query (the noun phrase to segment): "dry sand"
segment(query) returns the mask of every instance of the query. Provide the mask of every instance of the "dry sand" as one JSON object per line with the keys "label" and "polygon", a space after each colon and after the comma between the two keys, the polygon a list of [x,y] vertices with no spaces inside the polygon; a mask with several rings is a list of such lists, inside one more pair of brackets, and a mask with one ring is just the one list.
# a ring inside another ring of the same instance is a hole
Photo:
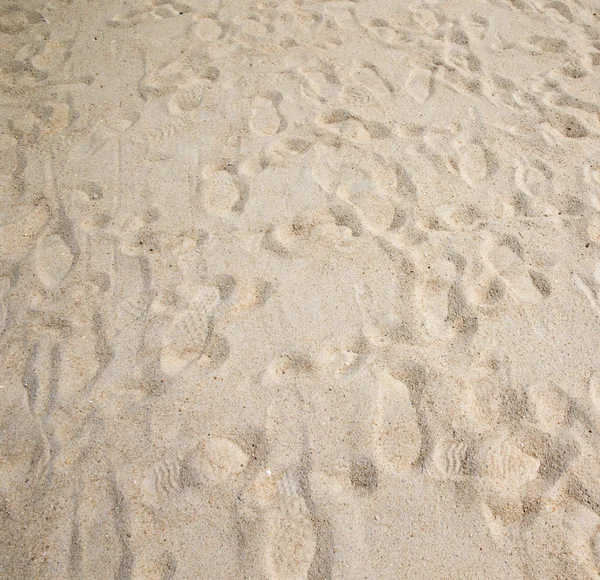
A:
{"label": "dry sand", "polygon": [[275,0],[3,0],[0,5],[0,578],[59,580],[319,580],[600,579],[600,2],[596,0],[449,0],[440,2]]}

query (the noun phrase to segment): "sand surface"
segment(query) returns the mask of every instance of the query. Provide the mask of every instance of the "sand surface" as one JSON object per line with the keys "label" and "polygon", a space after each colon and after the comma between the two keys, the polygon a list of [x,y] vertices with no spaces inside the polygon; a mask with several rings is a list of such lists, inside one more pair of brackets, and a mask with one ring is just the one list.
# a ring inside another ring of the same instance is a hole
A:
{"label": "sand surface", "polygon": [[0,578],[58,580],[587,580],[600,578],[600,2],[596,0],[368,0],[329,2],[310,0],[1,0],[0,22]]}

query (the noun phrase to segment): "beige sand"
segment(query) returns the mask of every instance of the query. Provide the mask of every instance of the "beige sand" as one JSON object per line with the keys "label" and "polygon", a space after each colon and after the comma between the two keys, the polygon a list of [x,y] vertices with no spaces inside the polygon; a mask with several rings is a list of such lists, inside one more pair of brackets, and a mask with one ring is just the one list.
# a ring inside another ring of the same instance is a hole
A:
{"label": "beige sand", "polygon": [[3,0],[0,4],[0,325],[0,579],[136,580],[600,579],[600,4],[597,0],[367,0],[331,2],[312,0]]}

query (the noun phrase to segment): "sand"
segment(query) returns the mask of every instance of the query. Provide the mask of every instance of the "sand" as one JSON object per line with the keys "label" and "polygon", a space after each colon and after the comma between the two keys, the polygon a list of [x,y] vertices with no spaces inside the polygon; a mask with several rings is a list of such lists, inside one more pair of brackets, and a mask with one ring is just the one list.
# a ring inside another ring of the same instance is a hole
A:
{"label": "sand", "polygon": [[0,578],[10,580],[392,580],[587,580],[600,578],[600,6],[596,0],[368,0],[328,2],[313,0],[3,0],[0,11]]}

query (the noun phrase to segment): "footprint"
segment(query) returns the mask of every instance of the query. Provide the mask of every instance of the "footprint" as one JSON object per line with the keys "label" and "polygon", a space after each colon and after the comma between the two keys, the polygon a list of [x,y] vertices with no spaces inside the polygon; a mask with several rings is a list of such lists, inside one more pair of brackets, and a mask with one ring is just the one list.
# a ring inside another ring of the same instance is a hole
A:
{"label": "footprint", "polygon": [[218,78],[218,70],[214,67],[206,67],[202,70],[198,70],[189,64],[182,61],[173,61],[168,64],[158,69],[147,74],[144,78],[142,86],[143,92],[155,96],[163,96],[173,94],[178,91],[203,82],[207,83]]}
{"label": "footprint", "polygon": [[422,315],[425,328],[432,340],[448,340],[456,334],[451,321],[452,297],[452,289],[458,277],[458,272],[456,264],[448,258],[441,256],[435,257],[424,255],[419,257],[416,261],[423,271],[419,281],[415,287],[415,295],[417,306]]}
{"label": "footprint", "polygon": [[48,289],[53,289],[58,287],[67,276],[73,264],[74,257],[62,238],[59,235],[55,234],[47,237],[40,243],[36,251],[35,257],[37,274],[44,286]]}
{"label": "footprint", "polygon": [[410,72],[405,85],[405,90],[417,103],[424,104],[429,97],[431,92],[432,78],[432,72],[427,69],[414,69]]}
{"label": "footprint", "polygon": [[384,159],[376,155],[371,155],[357,151],[350,155],[342,156],[333,148],[317,147],[318,156],[311,170],[311,174],[315,182],[326,192],[336,194],[347,201],[356,187],[359,191],[363,186],[368,189],[372,189],[385,198],[391,198],[398,193],[406,180],[404,175],[395,167]]}
{"label": "footprint", "polygon": [[5,5],[5,8],[0,9],[0,32],[10,35],[15,35],[35,25],[42,23],[47,23],[46,19],[39,13],[35,11],[22,9],[18,7],[18,3],[11,5]]}
{"label": "footprint", "polygon": [[356,69],[351,73],[354,80],[379,97],[385,97],[391,94],[389,83],[385,82],[373,65],[366,64]]}
{"label": "footprint", "polygon": [[340,110],[335,110],[332,113],[320,116],[317,120],[319,124],[324,125],[339,135],[354,141],[364,142],[370,140],[370,134],[365,126],[358,117],[350,114],[346,111]]}
{"label": "footprint", "polygon": [[[468,45],[468,39],[464,33],[453,27],[453,31],[450,34],[445,46],[443,62],[448,69],[454,69],[474,78],[478,78],[482,69],[480,61],[470,49]],[[457,33],[459,38],[454,38]]]}
{"label": "footprint", "polygon": [[371,139],[383,139],[391,136],[391,131],[388,127],[381,123],[368,121],[343,109],[337,109],[321,115],[317,118],[317,122],[321,125],[329,127],[341,135],[353,140],[363,141]]}
{"label": "footprint", "polygon": [[316,532],[297,477],[291,473],[273,474],[268,470],[260,473],[254,481],[240,496],[240,511],[244,522],[247,550],[254,552],[248,556],[253,565],[253,577],[263,577],[269,580],[308,580],[310,567],[316,555]]}
{"label": "footprint", "polygon": [[470,64],[472,55],[454,48],[448,56],[448,63],[437,67],[436,70],[436,79],[459,94],[468,97],[479,96],[482,91],[482,76],[480,72],[474,73],[470,72],[470,68],[475,65]]}
{"label": "footprint", "polygon": [[456,481],[466,478],[466,467],[468,447],[467,442],[448,439],[443,439],[435,444],[431,458],[434,476],[439,477],[445,480]]}
{"label": "footprint", "polygon": [[543,298],[549,297],[552,293],[552,286],[549,280],[543,273],[533,269],[529,269],[528,273],[530,277],[533,284]]}
{"label": "footprint", "polygon": [[588,128],[575,117],[572,115],[563,114],[552,111],[547,111],[546,116],[547,120],[554,130],[558,131],[563,137],[571,139],[580,139],[588,137],[589,133]]}
{"label": "footprint", "polygon": [[164,501],[181,490],[186,486],[184,460],[183,454],[170,454],[157,464],[153,468],[143,480],[141,486],[143,497],[151,504],[156,504]]}
{"label": "footprint", "polygon": [[343,5],[339,7],[328,3],[329,4],[325,4],[325,12],[333,16],[334,19],[337,26],[343,30],[355,30],[359,27],[355,17],[354,10]]}
{"label": "footprint", "polygon": [[543,289],[547,285],[542,278],[541,284],[536,284],[536,278],[540,279],[536,272],[532,277],[531,271],[520,255],[521,247],[514,244],[510,238],[503,239],[499,243],[488,236],[483,242],[482,247],[483,262],[486,268],[494,275],[500,278],[516,300],[532,303],[540,303],[546,293]]}
{"label": "footprint", "polygon": [[35,69],[44,73],[48,73],[59,68],[65,61],[69,51],[67,46],[55,41],[50,40],[45,43],[43,47],[35,56],[31,58],[31,63]]}
{"label": "footprint", "polygon": [[236,480],[248,465],[249,457],[236,443],[228,439],[220,437],[210,437],[196,448],[189,459],[189,466],[192,478],[198,483],[213,485],[227,485]]}
{"label": "footprint", "polygon": [[108,21],[108,25],[115,27],[132,27],[150,19],[151,17],[149,10],[130,10],[132,11],[114,14]]}
{"label": "footprint", "polygon": [[267,281],[259,279],[246,279],[239,282],[236,286],[233,305],[229,312],[231,315],[243,314],[252,309],[258,308],[264,305],[270,297],[273,291],[273,285]]}
{"label": "footprint", "polygon": [[75,504],[76,508],[77,521],[73,523],[73,529],[77,530],[77,536],[79,563],[81,577],[93,579],[105,577],[114,578],[118,577],[122,572],[123,567],[122,563],[127,560],[130,553],[128,543],[123,540],[123,512],[126,507],[122,493],[111,478],[100,475],[87,477],[80,496]]}
{"label": "footprint", "polygon": [[484,216],[476,207],[469,205],[458,207],[451,204],[443,204],[435,208],[434,212],[436,224],[444,229],[449,229],[455,231],[473,231],[480,227],[485,220]]}
{"label": "footprint", "polygon": [[41,230],[48,217],[47,211],[42,207],[20,206],[14,213],[16,214],[6,223],[0,225],[0,256],[4,259],[20,259],[28,252],[35,241],[36,237]]}
{"label": "footprint", "polygon": [[223,30],[219,22],[212,18],[199,18],[193,28],[193,32],[198,39],[207,42],[213,42],[217,40],[221,37]]}
{"label": "footprint", "polygon": [[428,32],[435,32],[443,22],[444,18],[439,12],[437,13],[432,10],[425,8],[417,8],[412,13],[412,20]]}
{"label": "footprint", "polygon": [[515,182],[517,186],[524,194],[534,197],[545,197],[553,191],[552,180],[552,172],[541,162],[535,159],[522,159],[515,161]]}
{"label": "footprint", "polygon": [[203,354],[208,345],[208,340],[211,329],[212,316],[220,301],[218,290],[212,287],[204,287],[199,292],[197,297],[186,310],[176,315],[164,339],[160,355],[160,362],[161,368],[168,376],[177,374]]}
{"label": "footprint", "polygon": [[413,39],[413,35],[408,31],[401,28],[396,28],[392,26],[387,22],[381,19],[373,19],[368,23],[366,27],[369,34],[386,46],[394,48],[400,48],[404,46]]}
{"label": "footprint", "polygon": [[321,362],[327,373],[332,373],[336,375],[351,373],[357,370],[364,362],[368,347],[365,340],[362,336],[343,336],[323,347],[320,358]]}
{"label": "footprint", "polygon": [[[280,166],[287,167],[294,158],[309,152],[314,142],[300,138],[282,138],[271,142],[264,152],[264,160],[269,166],[276,167]],[[258,171],[263,169],[259,166]]]}
{"label": "footprint", "polygon": [[550,497],[543,498],[536,510],[536,516],[532,519],[521,533],[530,573],[526,576],[534,580],[563,579],[598,579],[598,537],[600,526],[600,519],[595,508],[595,501],[588,497],[576,502],[571,493],[565,493],[561,496],[556,492]]}
{"label": "footprint", "polygon": [[240,36],[248,40],[251,42],[256,39],[262,39],[268,37],[269,33],[269,27],[256,19],[252,18],[247,18],[240,23]]}
{"label": "footprint", "polygon": [[222,6],[222,0],[185,0],[192,10],[194,19],[211,18],[216,18],[217,15]]}
{"label": "footprint", "polygon": [[522,509],[513,510],[518,512],[511,518],[507,518],[506,510],[499,510],[497,505],[490,506],[486,501],[481,501],[480,505],[483,517],[491,537],[498,548],[508,551],[516,549],[514,537],[511,533],[512,530],[509,524],[513,521],[518,521],[522,515]]}
{"label": "footprint", "polygon": [[38,114],[38,126],[42,135],[51,135],[59,133],[68,128],[71,123],[73,112],[67,103],[59,102],[46,102]]}
{"label": "footprint", "polygon": [[559,37],[555,37],[536,35],[534,35],[524,40],[524,45],[532,47],[542,52],[554,54],[561,54],[569,51],[569,45],[565,39]]}
{"label": "footprint", "polygon": [[483,442],[474,452],[471,458],[475,475],[487,487],[503,490],[511,493],[536,478],[540,467],[540,460],[527,454],[513,442],[503,436]]}
{"label": "footprint", "polygon": [[191,8],[185,4],[179,3],[171,3],[159,1],[151,4],[145,9],[141,10],[133,10],[126,12],[116,14],[108,20],[108,24],[112,26],[121,27],[131,27],[146,22],[158,21],[172,18],[176,18],[191,12]]}
{"label": "footprint", "polygon": [[356,175],[356,171],[347,171],[343,164],[332,156],[327,148],[317,148],[320,153],[311,170],[311,175],[316,184],[329,193],[336,193],[346,173],[351,176]]}
{"label": "footprint", "polygon": [[338,96],[342,88],[334,67],[329,63],[316,60],[312,60],[302,65],[297,69],[305,80],[305,94],[309,97],[316,97],[321,101],[328,101],[335,100]]}
{"label": "footprint", "polygon": [[224,215],[234,211],[241,197],[241,191],[236,179],[229,171],[221,169],[213,172],[205,170],[203,174],[207,179],[201,184],[203,199],[208,209],[217,214]]}
{"label": "footprint", "polygon": [[537,426],[544,431],[551,433],[559,431],[568,423],[571,410],[571,402],[567,396],[561,389],[551,386],[543,384],[529,385],[527,389],[528,408]]}
{"label": "footprint", "polygon": [[304,499],[301,493],[299,482],[296,477],[286,473],[281,479],[278,486],[278,500],[279,508],[275,512],[275,520],[271,528],[269,541],[267,545],[267,567],[273,580],[293,579],[304,580],[308,579],[308,573],[316,552],[316,536],[313,524]]}
{"label": "footprint", "polygon": [[379,458],[386,464],[396,471],[402,471],[410,468],[418,460],[421,450],[422,439],[421,432],[416,411],[411,401],[409,390],[405,383],[392,377],[387,370],[379,372],[377,379],[378,389],[378,397],[375,415],[375,450]]}
{"label": "footprint", "polygon": [[489,25],[488,19],[480,15],[475,12],[469,12],[464,15],[463,20],[465,24],[466,29],[474,36],[480,40],[484,37]]}
{"label": "footprint", "polygon": [[260,135],[271,136],[279,132],[281,125],[281,120],[274,103],[272,99],[259,96],[255,98],[251,117],[249,121],[249,126],[251,130]]}
{"label": "footprint", "polygon": [[265,237],[265,246],[275,253],[284,256],[314,251],[315,246],[343,246],[352,239],[353,233],[351,229],[344,224],[340,224],[334,212],[329,208],[318,208],[311,212],[307,212],[299,215],[290,223],[286,223],[270,228]]}
{"label": "footprint", "polygon": [[519,102],[519,90],[517,86],[514,82],[507,78],[492,72],[483,75],[481,86],[483,95],[493,103],[497,105],[503,105],[515,109],[523,109],[526,105]]}
{"label": "footprint", "polygon": [[118,303],[114,312],[114,322],[115,336],[121,332],[136,325],[138,321],[142,320],[147,315],[149,308],[149,304],[141,293],[133,297],[126,298]]}
{"label": "footprint", "polygon": [[343,183],[339,188],[337,192],[338,197],[348,202],[356,209],[367,228],[375,234],[382,234],[390,228],[395,218],[395,209],[393,205],[384,195],[379,189],[376,184],[366,177],[357,175],[355,179]]}
{"label": "footprint", "polygon": [[184,117],[199,108],[202,102],[204,94],[204,82],[199,81],[188,86],[185,86],[177,90],[175,94],[170,97],[167,107],[170,114],[176,117]]}
{"label": "footprint", "polygon": [[448,23],[439,37],[443,38],[446,49],[453,45],[456,46],[469,47],[469,38],[456,21]]}
{"label": "footprint", "polygon": [[333,475],[318,471],[311,471],[309,478],[311,498],[318,509],[319,520],[317,553],[308,578],[341,578],[355,580],[372,577],[372,562],[369,557],[369,537],[371,528],[367,521],[367,512],[364,508],[369,497],[370,491],[375,491],[375,486],[366,487],[360,483],[373,482],[372,478],[378,471],[367,458],[359,458],[359,480],[352,481],[345,475]]}
{"label": "footprint", "polygon": [[544,12],[556,21],[563,23],[569,23],[573,21],[573,17],[571,11],[565,3],[558,1],[547,2],[544,6]]}
{"label": "footprint", "polygon": [[594,278],[590,278],[574,273],[572,278],[575,285],[586,298],[589,301],[590,305],[597,315],[600,316],[600,300],[599,296],[600,280],[597,274]]}
{"label": "footprint", "polygon": [[467,184],[472,187],[476,187],[484,182],[488,174],[488,164],[486,152],[482,146],[470,141],[464,141],[456,139],[453,145],[458,154],[458,167],[460,175]]}

